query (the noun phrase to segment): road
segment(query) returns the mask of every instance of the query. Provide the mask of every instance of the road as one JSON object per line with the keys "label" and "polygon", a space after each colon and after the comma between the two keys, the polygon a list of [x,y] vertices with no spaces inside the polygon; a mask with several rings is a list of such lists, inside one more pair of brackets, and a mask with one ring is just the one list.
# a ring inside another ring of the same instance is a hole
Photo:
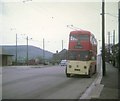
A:
{"label": "road", "polygon": [[4,67],[2,70],[2,98],[5,99],[79,99],[80,97],[85,91],[92,83],[98,74],[98,73],[92,76],[92,78],[80,77],[75,77],[67,78],[65,74],[65,67],[63,66],[51,66],[40,68],[34,68],[29,66],[27,67]]}

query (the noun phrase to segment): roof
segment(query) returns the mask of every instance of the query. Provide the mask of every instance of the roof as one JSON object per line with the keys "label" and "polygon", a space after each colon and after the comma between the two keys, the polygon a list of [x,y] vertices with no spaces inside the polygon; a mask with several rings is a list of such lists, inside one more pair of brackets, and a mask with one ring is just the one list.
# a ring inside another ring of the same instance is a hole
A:
{"label": "roof", "polygon": [[70,34],[91,34],[91,32],[86,30],[78,30],[74,31],[71,31]]}
{"label": "roof", "polygon": [[0,46],[0,55],[3,55],[12,56],[14,55],[10,54],[7,52]]}

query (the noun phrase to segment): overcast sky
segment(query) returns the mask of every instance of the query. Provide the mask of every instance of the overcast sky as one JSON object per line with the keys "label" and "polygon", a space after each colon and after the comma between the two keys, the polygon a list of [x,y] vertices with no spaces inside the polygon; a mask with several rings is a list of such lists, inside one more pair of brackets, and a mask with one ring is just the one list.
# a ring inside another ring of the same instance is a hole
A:
{"label": "overcast sky", "polygon": [[[72,25],[81,29],[84,29],[90,31],[94,34],[97,39],[98,43],[100,42],[102,36],[101,29],[101,16],[100,14],[102,10],[102,7],[101,2],[54,2],[56,1],[50,2],[34,2],[35,0],[31,1],[27,0],[29,2],[24,2],[25,0],[16,0],[18,1],[12,0],[15,2],[10,2],[9,0],[5,0],[5,1],[1,3],[2,12],[0,16],[2,19],[0,22],[2,26],[1,27],[2,31],[0,44],[3,45],[15,45],[16,43],[16,32],[18,37],[17,39],[18,45],[26,45],[26,37],[28,36],[30,40],[29,41],[29,45],[33,45],[38,47],[43,48],[43,37],[45,41],[45,50],[47,50],[55,53],[57,51],[55,50],[61,51],[62,47],[62,39],[63,41],[63,48],[67,49],[68,47],[68,40],[70,31],[74,30],[67,27],[67,25]],[[108,42],[107,40],[108,35],[108,31],[112,32],[115,28],[116,34],[116,44],[118,41],[118,18],[117,20],[118,14],[118,6],[117,2],[107,2],[105,5],[105,12],[109,14],[105,14],[106,22],[105,30],[106,34],[106,42]],[[112,38],[112,33],[111,35],[111,40]],[[113,1],[117,1],[119,0],[115,0]],[[69,1],[71,0],[66,0]]]}

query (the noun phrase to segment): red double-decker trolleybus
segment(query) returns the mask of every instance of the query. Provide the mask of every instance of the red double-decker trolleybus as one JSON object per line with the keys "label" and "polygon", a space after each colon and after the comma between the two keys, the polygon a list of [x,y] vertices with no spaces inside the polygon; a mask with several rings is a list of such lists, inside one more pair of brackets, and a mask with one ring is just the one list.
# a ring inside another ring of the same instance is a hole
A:
{"label": "red double-decker trolleybus", "polygon": [[69,77],[74,74],[83,75],[88,75],[90,78],[95,72],[96,74],[96,70],[97,66],[96,68],[97,52],[97,43],[96,39],[93,34],[89,31],[83,30],[79,30],[75,31],[71,31],[69,37],[68,55],[66,70],[66,76]]}

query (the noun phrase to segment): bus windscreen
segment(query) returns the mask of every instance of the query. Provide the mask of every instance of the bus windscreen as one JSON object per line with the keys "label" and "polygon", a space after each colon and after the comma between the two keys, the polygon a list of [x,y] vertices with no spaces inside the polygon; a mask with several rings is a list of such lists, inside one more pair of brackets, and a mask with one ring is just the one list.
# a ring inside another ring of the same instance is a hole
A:
{"label": "bus windscreen", "polygon": [[78,52],[74,51],[69,51],[68,54],[68,60],[73,60],[86,61],[88,60],[90,56],[90,52],[88,51],[76,51]]}

